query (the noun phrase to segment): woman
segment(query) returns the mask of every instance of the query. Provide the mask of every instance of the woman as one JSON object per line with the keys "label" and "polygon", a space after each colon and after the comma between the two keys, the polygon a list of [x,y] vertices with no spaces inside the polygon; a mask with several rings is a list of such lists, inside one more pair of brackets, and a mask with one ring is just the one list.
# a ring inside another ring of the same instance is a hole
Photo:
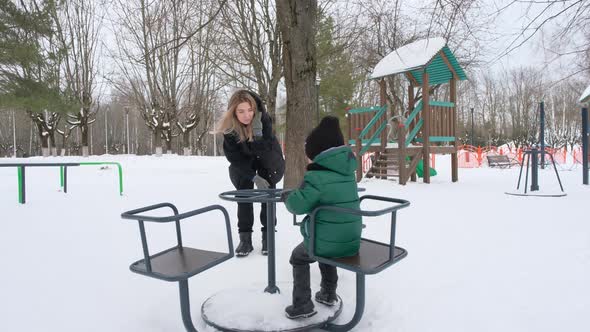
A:
{"label": "woman", "polygon": [[[280,181],[284,173],[285,164],[280,146],[272,131],[271,117],[267,114],[261,99],[257,94],[247,90],[238,90],[230,98],[227,111],[219,123],[218,130],[224,134],[223,151],[230,164],[229,169],[230,180],[236,189],[253,189],[255,183],[258,189],[276,188],[276,184]],[[240,242],[236,249],[236,256],[241,257],[247,256],[253,249],[251,237],[254,217],[252,203],[238,203],[238,225]],[[266,228],[266,204],[262,204],[260,219],[262,226],[262,254],[267,255]]]}

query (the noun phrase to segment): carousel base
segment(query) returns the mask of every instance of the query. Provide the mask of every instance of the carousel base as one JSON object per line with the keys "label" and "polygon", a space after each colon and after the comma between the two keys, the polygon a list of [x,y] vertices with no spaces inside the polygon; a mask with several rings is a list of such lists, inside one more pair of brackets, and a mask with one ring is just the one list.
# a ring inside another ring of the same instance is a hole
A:
{"label": "carousel base", "polygon": [[[279,288],[285,292],[273,294],[263,292],[264,286],[241,289],[230,289],[219,292],[208,298],[203,304],[201,310],[203,320],[209,325],[221,331],[242,332],[250,332],[307,331],[314,328],[319,328],[336,319],[342,310],[342,301],[340,297],[335,305],[330,307],[314,301],[315,309],[318,313],[309,318],[293,319],[286,318],[285,309],[292,302],[292,287],[287,284],[281,284]],[[315,293],[312,289],[312,299]]]}
{"label": "carousel base", "polygon": [[515,196],[521,196],[542,197],[563,197],[567,195],[567,193],[560,191],[553,190],[552,192],[551,190],[527,191],[526,193],[522,190],[518,191],[514,190],[516,191],[511,191],[505,192],[505,194]]}

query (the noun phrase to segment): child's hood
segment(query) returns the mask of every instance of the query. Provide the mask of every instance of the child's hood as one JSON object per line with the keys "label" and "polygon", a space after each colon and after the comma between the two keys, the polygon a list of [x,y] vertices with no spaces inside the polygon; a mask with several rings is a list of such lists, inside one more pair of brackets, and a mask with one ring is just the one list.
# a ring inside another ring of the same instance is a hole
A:
{"label": "child's hood", "polygon": [[349,146],[342,146],[334,147],[326,150],[317,155],[312,162],[332,171],[345,175],[349,175],[354,174],[357,167],[357,163],[354,154]]}

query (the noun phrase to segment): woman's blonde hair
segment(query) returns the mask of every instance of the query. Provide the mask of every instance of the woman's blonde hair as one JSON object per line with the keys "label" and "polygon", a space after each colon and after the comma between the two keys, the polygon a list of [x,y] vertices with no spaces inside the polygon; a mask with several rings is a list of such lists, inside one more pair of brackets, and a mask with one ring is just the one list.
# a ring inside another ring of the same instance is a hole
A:
{"label": "woman's blonde hair", "polygon": [[227,111],[217,123],[217,132],[228,134],[232,132],[235,132],[239,138],[239,142],[249,141],[253,141],[253,133],[251,124],[247,125],[243,125],[238,119],[236,115],[236,110],[238,105],[244,102],[248,102],[254,111],[255,116],[257,111],[258,111],[256,101],[248,91],[244,90],[238,90],[230,97]]}

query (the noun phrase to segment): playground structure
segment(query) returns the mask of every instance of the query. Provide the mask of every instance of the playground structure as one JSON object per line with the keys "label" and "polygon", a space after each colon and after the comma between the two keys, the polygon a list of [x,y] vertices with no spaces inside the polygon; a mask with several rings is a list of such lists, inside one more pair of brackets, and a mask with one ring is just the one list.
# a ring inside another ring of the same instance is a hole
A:
{"label": "playground structure", "polygon": [[[358,162],[357,173],[357,182],[364,176],[363,167],[363,156],[368,153],[374,153],[373,162],[366,175],[380,178],[397,177],[400,184],[406,184],[408,180],[416,181],[416,169],[420,161],[424,170],[430,170],[431,166],[430,159],[432,154],[451,154],[452,172],[452,182],[458,181],[458,169],[456,123],[457,80],[466,80],[466,75],[443,38],[428,38],[411,43],[392,52],[380,61],[374,69],[371,78],[379,81],[380,91],[380,106],[349,110],[347,115],[348,123],[348,142],[356,153]],[[408,93],[408,112],[402,115],[387,100],[387,78],[401,73],[409,80]],[[448,83],[449,101],[431,101],[432,87]],[[389,125],[397,128],[397,137],[389,138],[386,129]],[[423,179],[424,183],[430,183],[430,171],[423,171]],[[417,91],[421,91],[421,95],[417,95]]]}
{"label": "playground structure", "polygon": [[121,165],[116,162],[82,162],[76,163],[66,162],[59,163],[0,163],[0,167],[17,167],[18,195],[18,199],[19,203],[24,204],[26,203],[26,167],[60,167],[60,186],[65,194],[67,192],[67,171],[68,167],[73,167],[95,165],[116,165],[118,169],[119,187],[119,194],[123,196],[123,174]]}
{"label": "playground structure", "polygon": [[[330,331],[348,331],[358,324],[363,315],[365,302],[365,275],[379,273],[407,256],[407,251],[395,245],[397,211],[410,205],[408,201],[392,198],[369,195],[362,196],[359,201],[379,201],[393,204],[377,211],[358,210],[329,206],[319,206],[310,213],[310,256],[320,262],[351,271],[356,274],[356,303],[354,315],[348,323],[341,325],[331,323],[342,311],[342,299],[333,307],[318,308],[318,314],[307,320],[289,320],[284,315],[281,297],[291,297],[291,293],[282,294],[276,283],[274,259],[275,255],[273,222],[275,217],[275,203],[279,202],[281,190],[277,189],[226,191],[219,195],[221,199],[237,202],[266,202],[267,206],[269,255],[268,256],[268,284],[263,293],[259,290],[244,292],[244,288],[219,292],[211,296],[202,304],[201,311],[204,322],[222,331],[308,331],[314,329],[320,329]],[[191,318],[188,279],[233,257],[233,249],[228,213],[222,206],[214,205],[180,214],[174,205],[166,202],[125,212],[121,215],[122,219],[138,220],[144,258],[130,265],[131,271],[150,277],[166,281],[175,281],[179,282],[181,315],[186,330],[190,332],[196,331]],[[330,258],[316,256],[314,248],[316,214],[323,210],[354,214],[366,217],[374,217],[391,214],[389,243],[383,243],[368,239],[362,238],[358,254],[350,257]],[[220,210],[224,215],[228,245],[228,252],[213,252],[208,250],[183,247],[180,225],[181,220],[214,210]],[[154,255],[149,253],[144,225],[145,221],[163,223],[175,221],[177,236],[177,245]],[[256,306],[239,306],[229,309],[236,299],[247,295],[248,300],[257,303],[280,300],[274,306],[267,306],[269,313],[256,312]],[[175,214],[165,217],[156,217],[142,214],[164,207],[170,207]],[[228,311],[240,318],[238,323],[228,318]],[[265,317],[260,314],[271,314]]]}

